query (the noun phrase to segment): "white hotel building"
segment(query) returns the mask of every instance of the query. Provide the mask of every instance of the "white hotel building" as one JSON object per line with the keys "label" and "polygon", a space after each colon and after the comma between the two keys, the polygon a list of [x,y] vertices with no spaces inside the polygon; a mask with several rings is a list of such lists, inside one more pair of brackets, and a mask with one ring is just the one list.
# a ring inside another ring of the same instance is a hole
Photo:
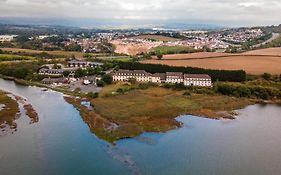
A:
{"label": "white hotel building", "polygon": [[193,86],[208,87],[212,87],[212,81],[210,76],[206,74],[184,74],[180,72],[174,72],[160,73],[150,74],[143,70],[132,70],[134,71],[128,70],[119,70],[113,74],[113,81],[129,81],[130,79],[134,79],[138,82],[143,82],[164,83],[173,83],[171,84],[178,83],[182,83],[186,86]]}

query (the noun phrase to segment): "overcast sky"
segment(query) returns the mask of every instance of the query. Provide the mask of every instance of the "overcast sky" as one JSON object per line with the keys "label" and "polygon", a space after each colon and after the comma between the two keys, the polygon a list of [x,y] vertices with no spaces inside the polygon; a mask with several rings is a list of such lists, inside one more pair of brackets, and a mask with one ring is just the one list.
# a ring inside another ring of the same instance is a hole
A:
{"label": "overcast sky", "polygon": [[56,18],[70,19],[95,19],[101,21],[119,21],[126,20],[137,21],[144,24],[150,21],[163,21],[163,23],[168,22],[179,21],[189,23],[203,23],[216,24],[230,26],[243,26],[258,25],[281,24],[281,0],[0,0],[0,17]]}

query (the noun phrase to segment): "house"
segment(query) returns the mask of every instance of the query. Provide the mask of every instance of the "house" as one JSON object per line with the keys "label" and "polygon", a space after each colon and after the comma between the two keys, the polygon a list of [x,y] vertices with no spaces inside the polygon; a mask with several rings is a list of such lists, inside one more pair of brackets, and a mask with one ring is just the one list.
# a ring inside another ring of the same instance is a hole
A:
{"label": "house", "polygon": [[183,73],[181,72],[167,72],[166,75],[166,83],[182,83],[183,81]]}
{"label": "house", "polygon": [[73,67],[84,68],[94,68],[99,67],[103,65],[103,63],[95,62],[80,61],[76,60],[71,60],[73,61],[69,61],[68,64],[69,67]]}
{"label": "house", "polygon": [[210,76],[206,74],[184,74],[184,85],[187,86],[194,86],[207,87],[211,87],[212,85],[212,81]]}
{"label": "house", "polygon": [[57,85],[55,86],[59,85],[66,84],[68,83],[68,80],[65,78],[46,78],[42,80],[42,83],[44,84],[53,85]]}
{"label": "house", "polygon": [[79,68],[69,68],[59,69],[55,69],[41,68],[39,71],[39,75],[43,75],[54,76],[62,76],[65,71],[67,71],[71,74],[69,75],[74,75],[76,71]]}

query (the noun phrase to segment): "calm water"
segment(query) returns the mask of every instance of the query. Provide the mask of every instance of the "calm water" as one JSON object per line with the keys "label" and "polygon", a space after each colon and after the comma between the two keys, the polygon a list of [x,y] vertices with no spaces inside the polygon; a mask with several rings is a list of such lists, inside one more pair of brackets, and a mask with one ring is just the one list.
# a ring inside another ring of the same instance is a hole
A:
{"label": "calm water", "polygon": [[203,175],[266,175],[281,175],[281,107],[273,105],[263,106],[259,105],[251,106],[239,111],[240,117],[233,121],[218,121],[189,116],[177,118],[184,123],[184,127],[167,133],[146,133],[136,138],[118,141],[116,146],[112,146],[101,140],[91,133],[79,115],[78,111],[64,101],[62,94],[50,91],[44,93],[40,88],[15,85],[13,82],[0,79],[0,89],[5,90],[24,97],[32,104],[39,114],[40,118],[38,123],[30,125],[28,117],[22,117],[17,120],[18,126],[18,132],[0,138],[0,175],[7,175],[50,175],[60,175],[64,174],[71,175],[83,174],[110,175],[142,174],[147,175],[161,174],[166,175],[184,175],[188,174]]}

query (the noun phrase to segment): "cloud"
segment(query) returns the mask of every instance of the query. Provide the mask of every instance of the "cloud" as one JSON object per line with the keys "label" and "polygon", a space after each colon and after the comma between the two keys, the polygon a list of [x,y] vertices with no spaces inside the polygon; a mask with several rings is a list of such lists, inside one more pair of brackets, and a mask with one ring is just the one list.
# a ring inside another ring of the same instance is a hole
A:
{"label": "cloud", "polygon": [[131,20],[150,21],[156,20],[169,21],[177,20],[175,21],[193,22],[216,23],[236,26],[239,25],[253,25],[276,24],[281,23],[280,18],[281,0],[197,0],[130,0],[0,0],[0,17],[22,17],[45,18],[64,18],[68,19],[77,18],[81,18],[105,20],[116,20],[124,19]]}

